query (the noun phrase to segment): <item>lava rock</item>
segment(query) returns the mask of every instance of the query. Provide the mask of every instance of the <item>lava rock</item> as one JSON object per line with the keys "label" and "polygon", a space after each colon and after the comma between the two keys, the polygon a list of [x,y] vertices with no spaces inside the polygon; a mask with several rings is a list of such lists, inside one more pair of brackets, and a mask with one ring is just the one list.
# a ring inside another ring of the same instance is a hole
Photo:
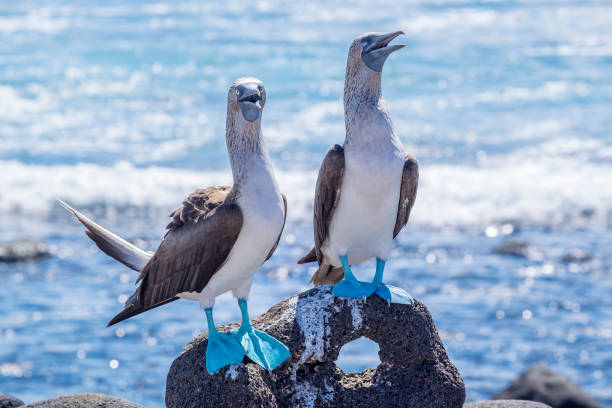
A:
{"label": "lava rock", "polygon": [[580,249],[572,249],[567,254],[563,256],[562,261],[565,263],[575,263],[586,262],[592,260],[592,255],[585,251]]}
{"label": "lava rock", "polygon": [[[214,375],[208,374],[205,367],[205,357],[208,333],[203,333],[191,342],[174,361],[167,377],[166,406],[170,408],[205,407],[366,407],[378,406],[395,407],[461,408],[465,399],[465,387],[460,375],[448,357],[427,308],[417,300],[414,306],[387,303],[376,295],[364,300],[335,298],[329,285],[315,288],[289,298],[274,306],[266,313],[252,321],[253,326],[277,338],[289,347],[292,354],[290,359],[270,373],[246,359],[243,363],[223,368]],[[345,373],[335,364],[342,346],[364,335],[378,344],[381,363],[376,369],[367,369],[360,373]],[[218,328],[225,331],[239,326],[235,323]]]}
{"label": "lava rock", "polygon": [[35,239],[19,239],[0,245],[0,262],[11,263],[32,260],[38,260],[50,256],[50,252],[45,244]]}
{"label": "lava rock", "polygon": [[13,408],[20,407],[25,405],[24,402],[13,396],[6,394],[0,393],[0,408]]}
{"label": "lava rock", "polygon": [[38,402],[28,405],[23,408],[145,408],[142,406],[123,399],[102,394],[87,393],[85,394],[76,394],[58,397]]}
{"label": "lava rock", "polygon": [[523,241],[517,240],[508,240],[493,249],[493,253],[501,255],[507,255],[517,257],[527,258],[533,260],[540,261],[544,259],[543,253],[535,247]]}
{"label": "lava rock", "polygon": [[493,401],[485,401],[475,402],[469,403],[464,405],[463,408],[551,408],[550,406],[537,402],[521,400],[497,400]]}
{"label": "lava rock", "polygon": [[524,373],[507,388],[493,397],[493,399],[521,399],[541,402],[549,405],[553,408],[601,408],[600,404],[585,393],[565,377],[555,373],[544,367],[533,367]]}

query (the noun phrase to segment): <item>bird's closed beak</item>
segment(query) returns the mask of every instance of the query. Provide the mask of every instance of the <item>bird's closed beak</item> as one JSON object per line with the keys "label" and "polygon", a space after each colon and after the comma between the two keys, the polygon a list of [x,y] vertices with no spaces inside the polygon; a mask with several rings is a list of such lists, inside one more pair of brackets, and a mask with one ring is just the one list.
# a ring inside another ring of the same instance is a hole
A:
{"label": "bird's closed beak", "polygon": [[402,30],[384,34],[375,34],[362,38],[362,45],[363,49],[362,54],[362,59],[367,67],[377,72],[381,72],[385,61],[391,53],[404,47],[405,45],[401,44],[389,46],[388,44],[395,38],[405,33]]}

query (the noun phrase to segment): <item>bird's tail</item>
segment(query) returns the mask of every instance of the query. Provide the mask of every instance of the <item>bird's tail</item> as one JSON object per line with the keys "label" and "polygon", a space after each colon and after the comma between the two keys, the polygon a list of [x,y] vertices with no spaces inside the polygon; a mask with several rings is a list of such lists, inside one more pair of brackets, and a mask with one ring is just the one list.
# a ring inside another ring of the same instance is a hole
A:
{"label": "bird's tail", "polygon": [[151,309],[155,308],[179,299],[178,297],[167,299],[161,302],[151,306],[145,307],[141,302],[136,295],[137,295],[140,289],[137,289],[135,294],[130,297],[126,303],[125,308],[112,319],[106,326],[109,327],[122,321],[147,311]]}
{"label": "bird's tail", "polygon": [[344,273],[342,267],[335,267],[326,263],[322,263],[318,269],[312,277],[309,283],[318,286],[330,284],[336,284],[344,278]]}
{"label": "bird's tail", "polygon": [[139,248],[97,224],[62,200],[57,199],[60,204],[67,210],[74,214],[78,220],[86,227],[86,233],[96,244],[103,252],[136,271],[140,271],[152,257],[153,253],[145,251]]}
{"label": "bird's tail", "polygon": [[310,252],[297,261],[297,264],[301,264],[313,262],[317,261],[317,257],[315,248],[313,247]]}

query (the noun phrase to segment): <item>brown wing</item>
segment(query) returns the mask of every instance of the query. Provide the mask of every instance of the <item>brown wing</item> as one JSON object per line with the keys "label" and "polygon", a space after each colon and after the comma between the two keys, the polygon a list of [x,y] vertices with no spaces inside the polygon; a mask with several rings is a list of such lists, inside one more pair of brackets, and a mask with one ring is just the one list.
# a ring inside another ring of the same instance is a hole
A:
{"label": "brown wing", "polygon": [[231,189],[229,186],[219,186],[217,187],[210,187],[203,189],[197,189],[184,200],[182,206],[172,212],[169,216],[173,220],[165,227],[171,231],[187,223],[195,222],[201,216],[209,212],[223,203]]}
{"label": "brown wing", "polygon": [[284,205],[284,218],[283,225],[280,232],[277,240],[274,246],[270,251],[267,257],[266,256],[266,261],[272,256],[276,249],[280,240],[285,225],[287,214],[287,202],[286,197],[282,192],[281,194]]}
{"label": "brown wing", "polygon": [[324,159],[320,169],[316,185],[314,207],[314,228],[315,248],[297,262],[298,264],[317,261],[322,262],[323,256],[320,249],[328,235],[329,225],[334,211],[338,203],[345,162],[343,146],[334,145],[328,152]]}
{"label": "brown wing", "polygon": [[[183,292],[200,292],[206,285],[214,273],[218,271],[225,262],[241,230],[243,221],[242,213],[238,205],[231,202],[225,202],[215,206],[210,210],[193,216],[179,217],[183,224],[177,225],[172,222],[166,235],[156,252],[143,269],[137,282],[141,281],[140,285],[132,296],[128,299],[125,309],[112,319],[108,325],[112,325],[128,318],[177,299],[177,295]],[[190,207],[193,201],[188,198],[183,209],[187,207],[189,214],[197,214]],[[227,191],[219,191],[211,196],[218,198],[217,193],[227,195]],[[191,197],[209,189],[196,191]],[[200,207],[212,204],[205,201]]]}
{"label": "brown wing", "polygon": [[418,172],[418,165],[415,158],[408,154],[405,159],[401,184],[400,197],[396,222],[394,229],[393,236],[395,238],[402,228],[407,224],[411,210],[414,204],[416,197],[419,173]]}

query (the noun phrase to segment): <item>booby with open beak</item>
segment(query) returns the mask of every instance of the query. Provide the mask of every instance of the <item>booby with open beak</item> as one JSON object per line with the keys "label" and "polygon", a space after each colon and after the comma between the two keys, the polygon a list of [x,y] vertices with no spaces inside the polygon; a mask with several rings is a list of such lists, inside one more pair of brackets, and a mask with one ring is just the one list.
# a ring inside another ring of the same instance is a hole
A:
{"label": "booby with open beak", "polygon": [[[316,186],[314,206],[314,248],[297,263],[318,262],[320,266],[310,281],[316,285],[334,284],[333,293],[340,297],[363,298],[375,293],[390,302],[412,304],[414,299],[402,289],[382,284],[383,273],[394,239],[407,222],[416,197],[418,178],[418,166],[416,160],[406,152],[394,129],[387,104],[383,98],[381,88],[381,74],[384,63],[389,55],[405,46],[401,45],[389,45],[392,40],[404,32],[398,31],[387,34],[371,33],[360,35],[350,46],[347,64],[344,93],[344,101],[346,136],[343,146],[335,145],[328,152],[321,166]],[[372,282],[359,282],[352,273],[350,265],[357,264],[374,257],[377,259],[375,276]]]}
{"label": "booby with open beak", "polygon": [[[273,369],[290,357],[289,349],[276,339],[252,327],[248,316],[247,301],[254,273],[275,252],[286,220],[286,197],[280,192],[274,173],[271,161],[262,137],[261,118],[266,96],[263,83],[255,78],[243,78],[235,81],[230,87],[227,100],[226,140],[233,176],[233,187],[211,187],[197,190],[184,200],[183,205],[172,213],[167,232],[156,253],[145,252],[98,225],[65,203],[61,202],[87,229],[86,233],[104,252],[140,273],[137,281],[140,285],[126,303],[125,308],[109,322],[110,326],[151,309],[181,298],[198,302],[205,311],[209,330],[208,344],[206,354],[206,366],[209,373],[214,373],[224,366],[241,362],[245,355],[268,370]],[[242,315],[241,328],[228,333],[221,333],[216,330],[213,318],[214,297],[231,290],[237,299]]]}

